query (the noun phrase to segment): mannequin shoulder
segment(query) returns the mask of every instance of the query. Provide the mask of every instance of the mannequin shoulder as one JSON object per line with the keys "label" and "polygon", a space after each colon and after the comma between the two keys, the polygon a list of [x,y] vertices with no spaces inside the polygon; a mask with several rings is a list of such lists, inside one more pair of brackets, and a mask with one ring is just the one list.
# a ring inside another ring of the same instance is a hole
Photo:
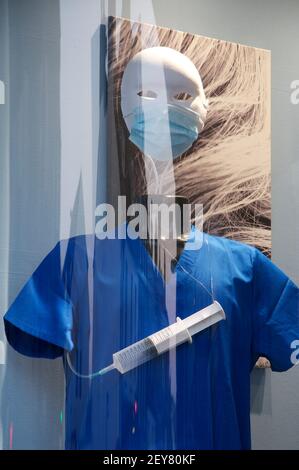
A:
{"label": "mannequin shoulder", "polygon": [[259,251],[256,247],[239,241],[224,237],[204,233],[204,239],[206,242],[212,255],[221,258],[228,258],[232,262],[240,262],[252,265],[255,257],[256,252]]}

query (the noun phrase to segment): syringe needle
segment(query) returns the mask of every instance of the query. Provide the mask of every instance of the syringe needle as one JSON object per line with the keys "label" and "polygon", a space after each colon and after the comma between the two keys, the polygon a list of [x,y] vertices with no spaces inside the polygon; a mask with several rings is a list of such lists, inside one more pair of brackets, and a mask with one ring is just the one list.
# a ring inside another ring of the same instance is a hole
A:
{"label": "syringe needle", "polygon": [[99,375],[103,375],[112,370],[116,367],[114,365],[112,362],[112,364],[104,368],[99,371]]}

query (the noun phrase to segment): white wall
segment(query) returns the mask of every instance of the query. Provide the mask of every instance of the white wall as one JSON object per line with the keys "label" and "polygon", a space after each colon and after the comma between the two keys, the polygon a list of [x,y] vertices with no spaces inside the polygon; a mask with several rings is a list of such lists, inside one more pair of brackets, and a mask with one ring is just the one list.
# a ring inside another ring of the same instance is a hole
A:
{"label": "white wall", "polygon": [[[60,150],[59,83],[60,31],[59,0],[0,0],[0,78],[6,83],[6,104],[0,106],[0,214],[1,218],[0,229],[0,307],[3,312],[41,259],[59,238],[59,196]],[[0,365],[0,423],[4,448],[62,448],[64,440],[60,415],[64,405],[63,392],[64,388],[61,362],[33,361],[18,354],[8,347],[6,357],[6,364]],[[3,321],[0,323],[0,341],[3,337]]]}

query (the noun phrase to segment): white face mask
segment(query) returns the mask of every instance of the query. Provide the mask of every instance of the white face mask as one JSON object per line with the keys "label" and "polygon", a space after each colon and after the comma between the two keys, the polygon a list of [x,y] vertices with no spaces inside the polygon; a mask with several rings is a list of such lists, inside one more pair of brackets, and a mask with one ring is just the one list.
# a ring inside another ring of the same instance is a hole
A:
{"label": "white face mask", "polygon": [[200,75],[192,62],[185,56],[174,49],[163,47],[155,47],[146,49],[135,55],[126,67],[123,77],[121,89],[121,104],[123,116],[130,134],[130,140],[145,154],[157,160],[167,160],[176,158],[190,148],[203,128],[206,117],[208,104],[206,100]]}

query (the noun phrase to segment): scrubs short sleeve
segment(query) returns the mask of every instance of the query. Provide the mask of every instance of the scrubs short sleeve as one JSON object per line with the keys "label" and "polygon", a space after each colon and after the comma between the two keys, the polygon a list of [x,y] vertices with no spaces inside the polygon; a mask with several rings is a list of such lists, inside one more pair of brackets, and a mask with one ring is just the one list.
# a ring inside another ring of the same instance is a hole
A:
{"label": "scrubs short sleeve", "polygon": [[54,358],[62,355],[64,350],[71,350],[73,346],[71,335],[72,323],[72,304],[67,285],[69,266],[61,243],[57,243],[53,250],[46,256],[26,283],[4,317],[6,335],[10,345],[20,353],[34,357]]}
{"label": "scrubs short sleeve", "polygon": [[282,271],[263,254],[255,248],[254,253],[254,275],[253,279],[254,287],[253,325],[254,325],[253,345],[254,355],[267,357],[271,363],[272,370],[277,371],[283,371],[288,369],[293,366],[292,355],[295,345],[298,344],[299,336],[299,290],[292,280],[287,277]]}

